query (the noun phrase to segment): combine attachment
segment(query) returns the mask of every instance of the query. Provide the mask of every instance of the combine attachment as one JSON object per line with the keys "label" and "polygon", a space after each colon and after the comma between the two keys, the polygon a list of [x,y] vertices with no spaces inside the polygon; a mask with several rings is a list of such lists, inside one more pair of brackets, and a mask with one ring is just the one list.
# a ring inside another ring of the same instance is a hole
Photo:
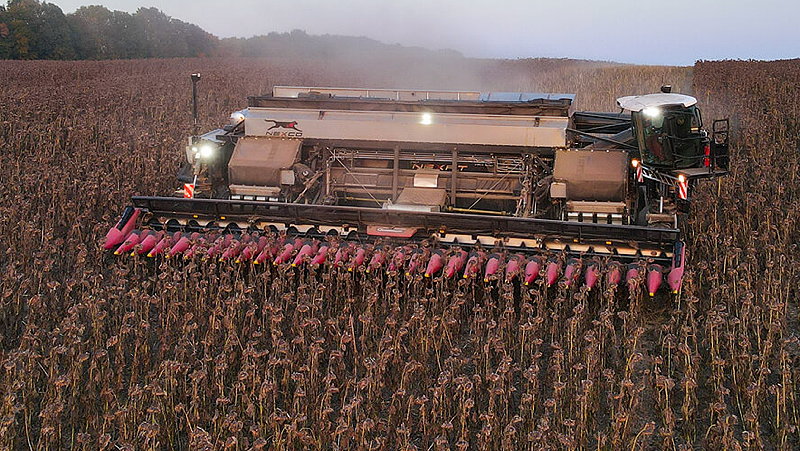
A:
{"label": "combine attachment", "polygon": [[[126,208],[120,220],[108,233],[103,247],[121,256],[227,262],[257,266],[267,264],[288,268],[309,268],[398,275],[411,278],[480,279],[486,284],[509,283],[594,289],[604,280],[606,287],[617,286],[621,280],[621,265],[627,265],[626,280],[629,285],[643,278],[649,293],[653,296],[665,282],[674,292],[680,288],[685,250],[675,230],[506,217],[435,213],[413,213],[355,207],[293,205],[265,202],[135,197],[133,207]],[[375,229],[403,231],[407,238],[374,234]],[[353,228],[350,224],[375,224]],[[608,240],[616,234],[619,240]]]}

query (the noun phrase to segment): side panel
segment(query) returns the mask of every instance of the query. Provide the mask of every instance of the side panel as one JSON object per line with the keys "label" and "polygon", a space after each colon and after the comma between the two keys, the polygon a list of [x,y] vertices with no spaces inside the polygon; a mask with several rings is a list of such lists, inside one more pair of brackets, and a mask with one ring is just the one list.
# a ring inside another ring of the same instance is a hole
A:
{"label": "side panel", "polygon": [[559,148],[566,146],[566,130],[569,119],[561,117],[529,116],[507,116],[435,113],[391,112],[323,111],[302,109],[254,108],[249,108],[244,130],[248,136],[273,136],[317,139],[408,142]]}
{"label": "side panel", "polygon": [[296,139],[288,139],[257,137],[245,137],[238,140],[228,166],[230,184],[278,187],[281,183],[280,170],[291,167],[296,161],[303,141]]}
{"label": "side panel", "polygon": [[628,167],[628,154],[623,151],[604,151],[560,150],[556,152],[554,172],[554,180],[566,183],[568,200],[597,201],[621,201],[625,199]]}

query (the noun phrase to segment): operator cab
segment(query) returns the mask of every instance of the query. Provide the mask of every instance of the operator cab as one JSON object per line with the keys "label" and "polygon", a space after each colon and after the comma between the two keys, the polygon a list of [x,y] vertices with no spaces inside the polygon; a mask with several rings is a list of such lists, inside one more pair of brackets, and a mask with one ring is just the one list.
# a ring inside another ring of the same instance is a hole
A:
{"label": "operator cab", "polygon": [[671,93],[671,88],[663,87],[661,93],[618,98],[617,102],[620,107],[631,112],[633,130],[642,163],[656,170],[677,171],[693,175],[722,175],[715,172],[727,172],[727,119],[724,124],[714,122],[714,139],[709,139],[708,133],[703,128],[702,117],[695,98],[687,95]]}
{"label": "operator cab", "polygon": [[703,157],[702,143],[704,136],[700,131],[701,121],[699,111],[695,106],[685,107],[668,106],[663,108],[651,107],[632,115],[636,139],[644,162],[653,166],[680,169],[694,167]]}

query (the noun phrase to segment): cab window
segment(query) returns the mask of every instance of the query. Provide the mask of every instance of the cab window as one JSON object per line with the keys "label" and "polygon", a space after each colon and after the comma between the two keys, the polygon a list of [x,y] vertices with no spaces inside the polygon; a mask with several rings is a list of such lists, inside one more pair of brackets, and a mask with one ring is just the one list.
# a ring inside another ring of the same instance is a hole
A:
{"label": "cab window", "polygon": [[660,166],[672,166],[673,162],[673,156],[670,148],[669,141],[666,137],[667,132],[665,129],[665,115],[663,111],[657,110],[649,110],[634,113],[634,123],[639,148],[642,154],[642,159],[645,164]]}

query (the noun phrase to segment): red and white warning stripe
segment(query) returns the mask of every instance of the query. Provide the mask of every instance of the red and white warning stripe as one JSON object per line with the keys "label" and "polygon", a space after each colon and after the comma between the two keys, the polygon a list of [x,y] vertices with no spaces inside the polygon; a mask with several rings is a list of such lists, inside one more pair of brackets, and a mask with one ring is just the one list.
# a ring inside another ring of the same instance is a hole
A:
{"label": "red and white warning stripe", "polygon": [[636,168],[636,179],[638,183],[643,183],[644,179],[643,174],[643,167],[640,163]]}
{"label": "red and white warning stripe", "polygon": [[688,200],[688,181],[683,177],[679,177],[677,184],[677,192],[679,199],[684,200]]}
{"label": "red and white warning stripe", "polygon": [[184,193],[184,198],[194,198],[195,184],[191,183],[193,184],[185,184],[183,185]]}

